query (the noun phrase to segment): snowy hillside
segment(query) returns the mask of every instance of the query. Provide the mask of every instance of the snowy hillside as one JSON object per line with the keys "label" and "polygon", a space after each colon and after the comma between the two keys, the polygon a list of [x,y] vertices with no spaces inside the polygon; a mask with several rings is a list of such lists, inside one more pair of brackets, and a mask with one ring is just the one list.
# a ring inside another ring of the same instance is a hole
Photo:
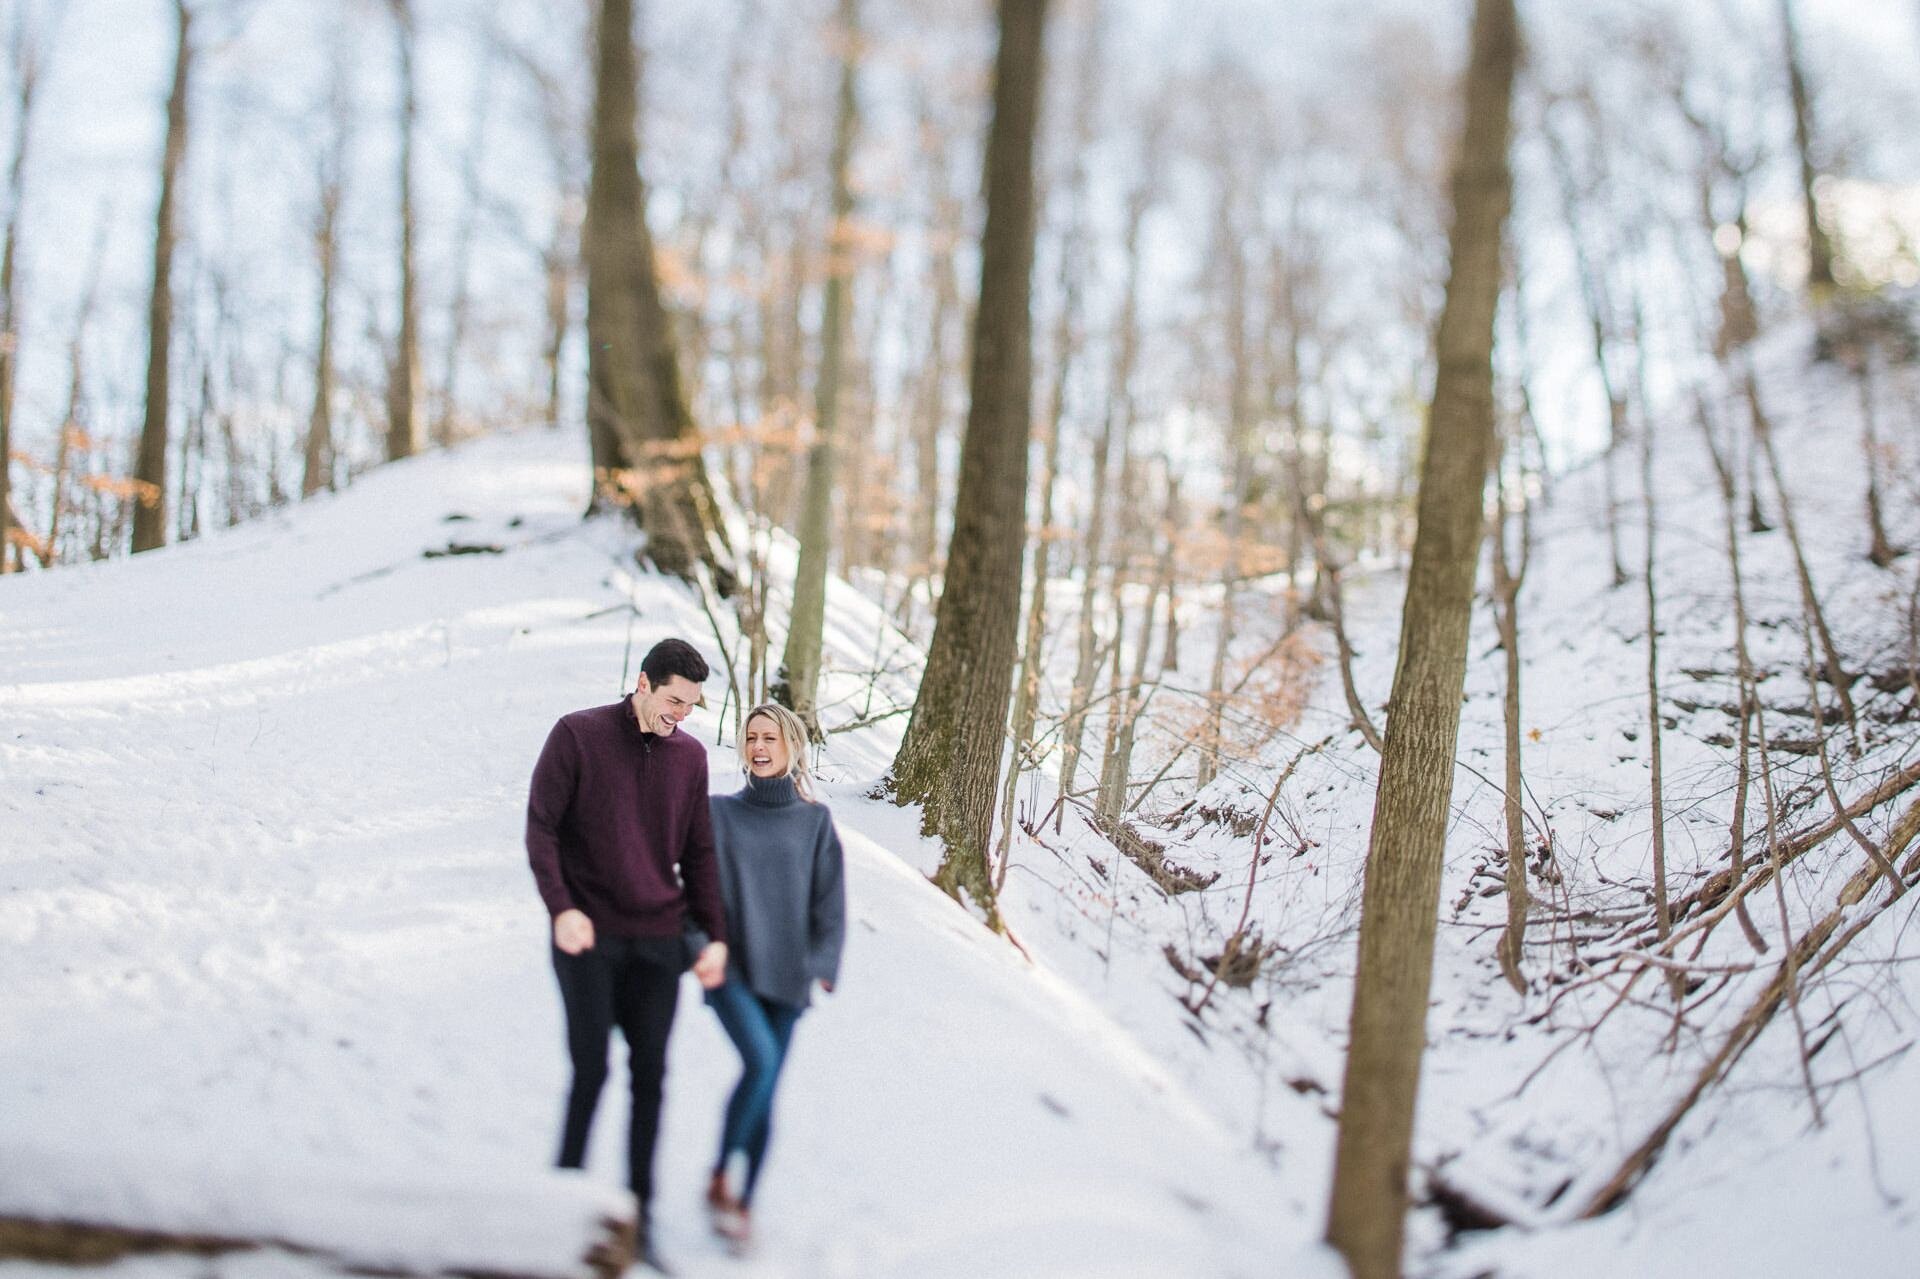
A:
{"label": "snowy hillside", "polygon": [[[604,1104],[590,1179],[545,1173],[566,1064],[538,909],[519,842],[526,771],[552,717],[615,696],[652,640],[681,632],[720,657],[710,622],[685,590],[633,572],[625,528],[577,520],[583,464],[573,437],[521,432],[374,472],[347,494],[140,560],[7,580],[0,592],[0,955],[9,984],[0,1027],[0,1212],[287,1239],[366,1263],[425,1269],[513,1259],[564,1271],[593,1220],[617,1202],[618,1090]],[[1168,896],[1080,817],[1038,827],[1054,783],[1044,771],[1025,780],[1003,908],[1020,949],[996,939],[922,880],[939,858],[908,813],[866,797],[897,744],[918,658],[870,600],[835,582],[828,628],[830,723],[866,714],[874,725],[833,736],[818,764],[852,855],[853,934],[843,991],[803,1022],[751,1261],[727,1261],[705,1237],[695,1198],[734,1058],[688,982],[669,1077],[660,1242],[686,1275],[1223,1275],[1339,1273],[1320,1249],[1375,761],[1349,720],[1331,659],[1301,665],[1308,699],[1297,720],[1199,794],[1175,779],[1135,813],[1135,829],[1210,884]],[[1621,1208],[1582,1221],[1589,1200],[1699,1076],[1780,965],[1782,920],[1799,939],[1863,862],[1845,835],[1823,842],[1747,902],[1765,953],[1728,920],[1682,954],[1683,1017],[1656,973],[1626,984],[1652,918],[1642,523],[1637,470],[1624,458],[1618,479],[1625,585],[1611,585],[1601,469],[1565,476],[1539,509],[1523,608],[1525,763],[1536,900],[1522,997],[1499,975],[1502,661],[1486,610],[1477,611],[1418,1133],[1410,1267],[1432,1276],[1907,1274],[1914,1244],[1916,1027],[1899,950],[1911,912],[1875,887],[1841,915],[1866,927],[1800,1002],[1797,1022],[1782,1012],[1686,1117]],[[1907,672],[1913,563],[1868,564],[1857,498],[1864,484],[1846,382],[1781,339],[1764,385],[1813,580],[1855,673],[1862,749],[1833,759],[1846,799],[1912,772],[1918,752]],[[1658,436],[1655,489],[1668,880],[1682,903],[1726,863],[1734,757],[1731,606],[1721,509],[1702,435],[1684,421]],[[1797,832],[1827,815],[1811,740],[1801,607],[1773,487],[1760,482],[1773,530],[1741,538],[1783,825]],[[1350,574],[1347,605],[1362,698],[1378,717],[1392,671],[1401,579],[1381,566]],[[1204,687],[1209,601],[1192,597],[1184,653],[1137,761],[1150,772],[1177,738],[1179,690]],[[1273,949],[1247,984],[1208,990],[1204,971],[1244,917]],[[1279,633],[1283,582],[1245,595],[1235,657],[1260,655]],[[1909,438],[1888,467],[1894,540],[1920,545]],[[221,1276],[326,1272],[322,1262],[274,1252],[215,1263]],[[718,678],[689,730],[710,745],[725,733]],[[1057,699],[1072,655],[1058,620],[1043,698]],[[198,1275],[203,1263],[148,1258],[114,1274]],[[1903,798],[1864,814],[1862,832],[1884,842]],[[724,742],[712,757],[716,788],[738,777]],[[1750,800],[1748,857],[1765,848]]]}
{"label": "snowy hillside", "polygon": [[[704,616],[682,589],[632,574],[622,527],[578,521],[585,464],[575,437],[523,432],[381,470],[346,494],[137,561],[8,580],[0,592],[0,962],[8,991],[0,1010],[0,1216],[73,1219],[321,1247],[366,1266],[568,1269],[583,1224],[617,1203],[623,1090],[604,1099],[588,1179],[547,1172],[565,1083],[565,1057],[540,908],[520,846],[526,778],[549,723],[562,712],[613,699],[647,645],[674,632],[713,648]],[[687,978],[669,1073],[658,1228],[662,1250],[686,1275],[1257,1275],[1290,1254],[1295,1274],[1322,1266],[1311,1202],[1283,1211],[1284,1189],[1264,1164],[1085,997],[980,929],[885,846],[913,838],[908,819],[858,797],[858,784],[829,788],[849,848],[853,928],[842,991],[802,1023],[763,1196],[758,1256],[736,1264],[707,1238],[697,1198],[736,1060]],[[323,1263],[279,1251],[212,1262],[151,1258],[114,1267],[114,1275],[318,1274]],[[728,747],[715,748],[715,787],[738,784]],[[714,742],[718,696],[686,730]]]}
{"label": "snowy hillside", "polygon": [[[1679,951],[1688,986],[1681,1020],[1658,975],[1626,957],[1652,938],[1646,623],[1638,461],[1629,450],[1618,465],[1625,585],[1611,585],[1601,467],[1565,476],[1535,516],[1533,561],[1522,593],[1524,777],[1534,900],[1524,998],[1502,979],[1494,950],[1505,918],[1501,653],[1485,595],[1476,606],[1416,1142],[1409,1262],[1414,1272],[1464,1276],[1910,1274],[1920,1170],[1908,1100],[1920,1078],[1909,1050],[1919,1029],[1900,957],[1911,908],[1898,903],[1864,929],[1800,1001],[1821,1123],[1811,1114],[1793,1019],[1782,1009],[1720,1087],[1706,1091],[1624,1205],[1589,1222],[1578,1219],[1593,1195],[1688,1090],[1781,965],[1781,910],[1796,941],[1834,908],[1842,885],[1867,862],[1845,834],[1835,834],[1790,868],[1779,904],[1770,885],[1745,897],[1767,951],[1757,953],[1730,919]],[[1269,1151],[1295,1205],[1318,1212],[1330,1173],[1376,757],[1353,730],[1329,652],[1303,714],[1265,746],[1261,768],[1230,770],[1202,793],[1158,798],[1137,813],[1137,829],[1210,886],[1169,897],[1080,820],[1017,847],[1008,912],[1022,938],[1062,939],[1046,956],[1112,1000],[1130,1026],[1251,1142]],[[1845,800],[1913,781],[1920,753],[1911,683],[1913,559],[1879,569],[1868,562],[1856,392],[1841,370],[1805,363],[1806,334],[1795,330],[1773,344],[1763,384],[1813,580],[1854,680],[1863,751],[1851,754],[1830,686],[1821,688],[1834,768]],[[1721,500],[1702,433],[1686,416],[1661,425],[1653,459],[1667,870],[1673,901],[1684,902],[1727,865],[1737,730],[1733,616]],[[1783,841],[1830,818],[1812,742],[1801,603],[1775,490],[1759,469],[1761,502],[1775,528],[1741,536],[1754,663],[1761,667]],[[1391,680],[1403,578],[1379,569],[1349,574],[1346,619],[1359,655],[1357,683],[1378,724]],[[1177,1003],[1207,996],[1206,968],[1244,917],[1274,949],[1246,989],[1216,988],[1197,1017]],[[1910,432],[1882,463],[1898,491],[1895,542],[1920,546]],[[1266,651],[1281,627],[1280,583],[1272,583],[1237,643],[1236,655]],[[1203,689],[1212,638],[1196,628],[1176,682]],[[1766,855],[1758,764],[1747,812],[1748,864]],[[1884,845],[1910,791],[1858,821],[1863,834]],[[1288,768],[1257,866],[1249,855],[1275,780]],[[1849,927],[1886,899],[1879,885],[1839,917]],[[1728,393],[1724,439],[1745,433],[1738,398]],[[1889,379],[1885,401],[1912,406],[1918,387]],[[1162,1008],[1150,1011],[1137,992],[1158,986]],[[1676,926],[1698,929],[1704,904]]]}

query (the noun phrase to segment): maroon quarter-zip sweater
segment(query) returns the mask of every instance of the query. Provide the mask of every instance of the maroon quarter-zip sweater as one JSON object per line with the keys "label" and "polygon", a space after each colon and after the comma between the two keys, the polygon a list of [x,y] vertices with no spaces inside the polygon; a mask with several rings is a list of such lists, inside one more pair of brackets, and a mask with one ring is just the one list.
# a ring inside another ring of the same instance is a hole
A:
{"label": "maroon quarter-zip sweater", "polygon": [[707,751],[682,731],[662,736],[641,731],[629,698],[619,702],[566,715],[552,729],[534,769],[530,788],[525,839],[533,876],[551,917],[577,907],[591,919],[598,934],[627,937],[679,936],[684,908],[711,939],[726,940],[724,909],[719,888],[709,810]]}

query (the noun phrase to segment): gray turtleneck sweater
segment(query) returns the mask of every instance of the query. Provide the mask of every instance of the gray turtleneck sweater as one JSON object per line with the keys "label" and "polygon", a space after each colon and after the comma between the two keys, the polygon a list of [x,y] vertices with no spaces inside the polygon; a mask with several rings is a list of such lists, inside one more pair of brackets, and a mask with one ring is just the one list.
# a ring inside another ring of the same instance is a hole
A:
{"label": "gray turtleneck sweater", "polygon": [[807,1006],[812,981],[835,982],[845,937],[843,853],[827,806],[801,799],[790,776],[764,780],[749,775],[747,785],[734,794],[710,798],[712,823],[729,943],[728,980],[743,980],[759,996],[798,1008]]}

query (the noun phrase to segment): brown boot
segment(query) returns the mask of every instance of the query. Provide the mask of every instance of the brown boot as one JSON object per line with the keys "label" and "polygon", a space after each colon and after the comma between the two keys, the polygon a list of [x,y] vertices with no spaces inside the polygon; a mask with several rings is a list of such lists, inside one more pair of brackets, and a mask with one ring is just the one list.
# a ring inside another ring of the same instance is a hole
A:
{"label": "brown boot", "polygon": [[717,1214],[738,1210],[739,1204],[728,1187],[725,1169],[717,1169],[712,1173],[706,1195],[706,1203],[711,1213]]}

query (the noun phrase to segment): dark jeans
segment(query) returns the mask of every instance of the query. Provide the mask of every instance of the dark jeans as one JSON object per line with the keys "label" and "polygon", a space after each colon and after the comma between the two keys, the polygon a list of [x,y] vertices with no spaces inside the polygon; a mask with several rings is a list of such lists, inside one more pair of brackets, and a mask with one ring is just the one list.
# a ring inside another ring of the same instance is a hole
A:
{"label": "dark jeans", "polygon": [[774,1094],[794,1029],[803,1009],[760,997],[740,981],[731,979],[705,996],[743,1060],[743,1073],[729,1100],[724,1121],[717,1169],[723,1168],[734,1151],[747,1155],[747,1174],[740,1200],[749,1203],[767,1151]]}
{"label": "dark jeans", "polygon": [[593,948],[574,957],[552,947],[552,957],[563,1001],[573,1073],[557,1163],[562,1168],[584,1167],[589,1132],[600,1093],[608,1077],[608,1050],[612,1027],[618,1024],[629,1048],[632,1099],[629,1139],[629,1182],[642,1208],[651,1201],[653,1157],[658,1131],[668,1038],[675,1012],[682,965],[679,938],[618,938],[601,936]]}

